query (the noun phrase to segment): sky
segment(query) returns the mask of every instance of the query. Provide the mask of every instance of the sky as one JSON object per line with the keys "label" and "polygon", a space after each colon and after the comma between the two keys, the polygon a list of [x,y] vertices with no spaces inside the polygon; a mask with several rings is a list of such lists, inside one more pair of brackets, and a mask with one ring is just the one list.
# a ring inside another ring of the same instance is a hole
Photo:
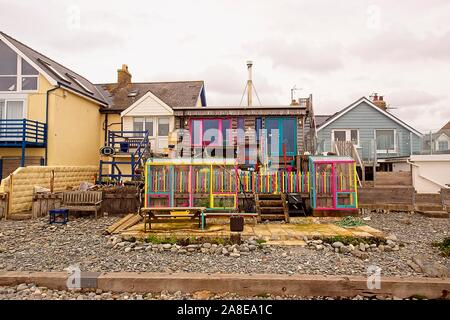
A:
{"label": "sky", "polygon": [[253,79],[257,94],[263,105],[286,105],[290,103],[291,89],[296,86],[295,97],[313,96],[315,114],[333,114],[363,96],[369,96],[374,92],[384,96],[392,113],[424,133],[438,129],[450,120],[450,0],[348,0],[344,1],[328,0],[305,1],[297,0],[214,0],[116,1],[0,0],[0,30],[75,71],[95,83],[116,82],[118,67],[127,63],[134,82],[159,81],[204,80],[208,105],[236,105],[240,103],[247,79],[246,60],[253,60]]}

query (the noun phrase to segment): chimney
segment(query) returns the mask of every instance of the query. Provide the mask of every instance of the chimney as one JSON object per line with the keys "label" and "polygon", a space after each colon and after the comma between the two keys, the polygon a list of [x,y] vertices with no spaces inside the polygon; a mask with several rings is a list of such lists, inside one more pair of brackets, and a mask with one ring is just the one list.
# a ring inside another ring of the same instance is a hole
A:
{"label": "chimney", "polygon": [[251,61],[247,61],[248,74],[247,89],[247,106],[252,106],[252,92],[253,88],[252,77],[252,68],[253,62]]}
{"label": "chimney", "polygon": [[123,64],[121,69],[119,69],[117,70],[118,76],[117,80],[119,88],[120,87],[124,87],[130,84],[131,84],[131,77],[132,77],[128,70],[128,66],[125,64]]}
{"label": "chimney", "polygon": [[372,102],[378,107],[384,111],[387,111],[387,105],[385,101],[383,96],[378,96],[377,92],[376,94],[375,92],[372,97]]}
{"label": "chimney", "polygon": [[298,101],[294,99],[292,99],[291,102],[290,106],[299,106],[300,105]]}

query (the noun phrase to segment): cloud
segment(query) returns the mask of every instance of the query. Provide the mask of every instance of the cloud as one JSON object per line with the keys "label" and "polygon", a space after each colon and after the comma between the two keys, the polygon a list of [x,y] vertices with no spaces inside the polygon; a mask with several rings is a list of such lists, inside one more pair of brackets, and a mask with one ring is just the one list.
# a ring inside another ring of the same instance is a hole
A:
{"label": "cloud", "polygon": [[258,53],[260,56],[269,58],[272,62],[274,67],[283,67],[293,69],[298,69],[297,72],[307,71],[317,73],[327,73],[342,68],[343,64],[342,55],[342,47],[338,43],[328,42],[323,43],[311,41],[304,41],[299,39],[289,42],[280,37],[275,38],[268,38],[261,41],[244,46],[245,49]]}
{"label": "cloud", "polygon": [[420,90],[409,89],[411,90],[401,90],[392,92],[387,95],[388,103],[395,107],[395,106],[406,107],[413,107],[427,105],[431,105],[443,99],[443,97],[439,96]]}
{"label": "cloud", "polygon": [[412,62],[433,60],[450,62],[450,32],[439,34],[429,32],[423,35],[403,29],[394,29],[386,32],[378,33],[369,38],[365,37],[350,47],[349,51],[363,60],[367,62],[379,62],[383,61],[402,62]]}

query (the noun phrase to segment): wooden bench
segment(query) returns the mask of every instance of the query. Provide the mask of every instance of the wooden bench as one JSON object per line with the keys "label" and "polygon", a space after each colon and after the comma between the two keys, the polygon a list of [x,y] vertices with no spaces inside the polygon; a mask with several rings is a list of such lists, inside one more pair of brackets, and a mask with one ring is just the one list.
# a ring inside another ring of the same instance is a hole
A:
{"label": "wooden bench", "polygon": [[[156,223],[159,218],[164,218],[168,219],[184,217],[185,218],[191,218],[192,221],[198,219],[198,223],[199,227],[201,226],[202,216],[207,207],[145,207],[141,209],[141,214],[143,214],[144,220],[144,233],[147,229],[147,222],[150,230],[152,221]],[[181,214],[172,213],[172,212],[188,211],[188,214],[183,213]]]}
{"label": "wooden bench", "polygon": [[228,212],[230,213],[224,212],[204,212],[202,215],[201,226],[203,230],[206,226],[206,218],[210,217],[211,218],[220,217],[218,218],[236,216],[240,216],[245,217],[243,218],[249,217],[253,218],[253,224],[255,225],[258,217],[258,213],[240,213],[232,212],[234,213]]}
{"label": "wooden bench", "polygon": [[62,193],[62,201],[61,208],[66,209],[73,211],[95,211],[95,217],[97,220],[98,212],[101,208],[102,198],[102,191],[69,191]]}

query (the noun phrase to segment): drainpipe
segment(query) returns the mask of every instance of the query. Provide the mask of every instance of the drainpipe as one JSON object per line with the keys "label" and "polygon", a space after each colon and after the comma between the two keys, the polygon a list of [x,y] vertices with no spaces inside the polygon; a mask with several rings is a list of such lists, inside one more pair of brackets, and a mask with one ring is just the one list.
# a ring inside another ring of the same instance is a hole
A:
{"label": "drainpipe", "polygon": [[61,88],[59,83],[57,86],[53,88],[46,91],[46,112],[45,116],[46,132],[46,137],[45,156],[44,165],[47,166],[48,148],[48,136],[49,126],[48,122],[49,116],[49,94],[54,91]]}

